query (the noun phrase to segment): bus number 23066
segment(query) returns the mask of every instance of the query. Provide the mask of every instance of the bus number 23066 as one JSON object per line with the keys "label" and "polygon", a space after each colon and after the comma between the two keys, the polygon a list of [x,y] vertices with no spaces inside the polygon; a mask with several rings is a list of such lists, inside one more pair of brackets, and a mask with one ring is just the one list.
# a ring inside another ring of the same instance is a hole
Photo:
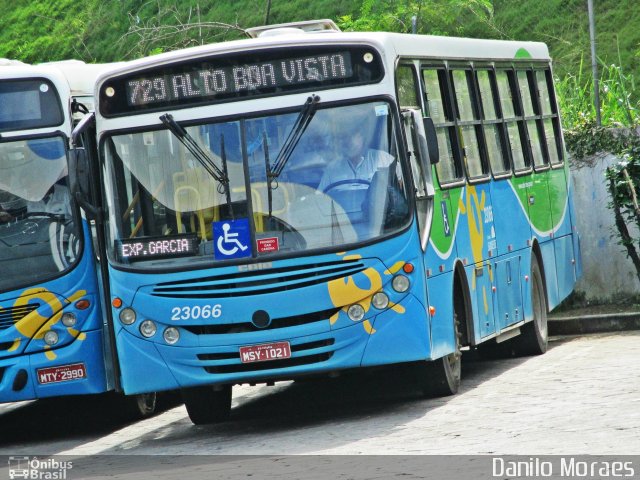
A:
{"label": "bus number 23066", "polygon": [[197,305],[193,306],[173,307],[171,310],[171,320],[177,321],[180,320],[219,318],[222,314],[222,308],[220,304],[216,304],[214,305],[206,305],[201,307]]}

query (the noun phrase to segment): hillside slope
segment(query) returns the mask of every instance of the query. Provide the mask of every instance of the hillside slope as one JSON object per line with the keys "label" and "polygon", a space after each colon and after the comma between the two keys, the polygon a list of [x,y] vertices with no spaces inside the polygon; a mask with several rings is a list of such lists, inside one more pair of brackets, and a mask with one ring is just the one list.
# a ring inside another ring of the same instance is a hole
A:
{"label": "hillside slope", "polygon": [[[263,24],[270,3],[269,24],[316,18],[342,18],[349,15],[355,26],[380,25],[380,22],[357,22],[367,15],[373,17],[385,14],[391,19],[383,24],[397,30],[407,29],[408,21],[397,18],[396,12],[403,10],[408,18],[410,8],[421,12],[420,31],[426,33],[544,41],[548,44],[555,61],[557,74],[576,72],[582,67],[587,72],[590,59],[586,0],[402,0],[200,0],[184,0],[180,2],[165,0],[42,0],[20,1],[0,0],[0,56],[35,62],[77,58],[90,62],[103,62],[134,58],[147,54],[187,46],[241,37],[239,29]],[[600,0],[596,3],[598,54],[605,64],[618,63],[640,78],[640,13],[635,0]],[[477,11],[487,4],[493,7],[493,14],[478,15]],[[459,12],[456,18],[447,18]]]}

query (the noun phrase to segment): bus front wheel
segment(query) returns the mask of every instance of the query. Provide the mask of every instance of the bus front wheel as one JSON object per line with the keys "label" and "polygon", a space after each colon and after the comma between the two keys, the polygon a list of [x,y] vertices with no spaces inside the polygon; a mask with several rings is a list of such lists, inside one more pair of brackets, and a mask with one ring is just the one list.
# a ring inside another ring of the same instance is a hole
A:
{"label": "bus front wheel", "polygon": [[230,415],[232,392],[232,385],[224,385],[220,387],[213,387],[209,386],[201,387],[196,387],[182,390],[182,395],[187,412],[192,422],[197,425],[209,424],[221,422],[227,420]]}
{"label": "bus front wheel", "polygon": [[462,360],[462,356],[460,348],[460,331],[458,323],[458,315],[454,314],[454,327],[455,347],[453,352],[441,358],[431,361],[426,361],[422,378],[422,389],[425,396],[432,397],[450,396],[456,394],[459,388],[461,380]]}

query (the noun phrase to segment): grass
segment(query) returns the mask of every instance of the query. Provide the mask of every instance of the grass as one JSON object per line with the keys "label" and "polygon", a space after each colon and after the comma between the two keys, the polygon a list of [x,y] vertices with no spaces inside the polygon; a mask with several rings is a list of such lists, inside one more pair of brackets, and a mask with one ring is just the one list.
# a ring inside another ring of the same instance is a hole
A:
{"label": "grass", "polygon": [[[612,127],[634,127],[640,124],[640,100],[633,96],[635,89],[635,81],[634,76],[623,71],[623,67],[612,65],[599,65],[599,88],[602,125]],[[594,124],[596,117],[593,82],[590,66],[588,68],[582,60],[576,73],[568,73],[562,78],[556,80],[556,87],[565,129],[572,129],[587,124]]]}

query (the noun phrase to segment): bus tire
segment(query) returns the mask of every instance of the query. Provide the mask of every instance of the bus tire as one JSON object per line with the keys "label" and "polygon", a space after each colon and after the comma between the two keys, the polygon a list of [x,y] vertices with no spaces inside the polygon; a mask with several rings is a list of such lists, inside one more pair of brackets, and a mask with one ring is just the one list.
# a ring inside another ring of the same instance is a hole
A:
{"label": "bus tire", "polygon": [[111,392],[105,398],[113,399],[111,405],[116,415],[123,416],[128,420],[138,420],[152,416],[156,412],[157,400],[155,392],[131,395],[127,395]]}
{"label": "bus tire", "polygon": [[522,327],[520,335],[512,340],[512,347],[515,354],[519,356],[544,354],[547,350],[548,344],[547,305],[544,284],[537,256],[533,255],[531,269],[531,298],[533,314],[533,320],[527,323]]}
{"label": "bus tire", "polygon": [[230,415],[232,392],[232,385],[224,385],[217,390],[210,386],[196,387],[182,390],[182,395],[187,412],[192,422],[196,425],[200,425],[218,423],[227,420]]}
{"label": "bus tire", "polygon": [[454,327],[455,347],[453,352],[441,358],[431,361],[427,361],[424,366],[422,388],[424,395],[428,397],[440,397],[453,395],[457,393],[460,385],[461,379],[462,362],[461,361],[462,356],[460,348],[460,330],[459,326],[458,315],[454,313]]}
{"label": "bus tire", "polygon": [[132,408],[136,417],[141,418],[145,418],[150,416],[154,414],[156,410],[157,400],[157,395],[155,392],[133,395],[130,400],[132,404]]}

